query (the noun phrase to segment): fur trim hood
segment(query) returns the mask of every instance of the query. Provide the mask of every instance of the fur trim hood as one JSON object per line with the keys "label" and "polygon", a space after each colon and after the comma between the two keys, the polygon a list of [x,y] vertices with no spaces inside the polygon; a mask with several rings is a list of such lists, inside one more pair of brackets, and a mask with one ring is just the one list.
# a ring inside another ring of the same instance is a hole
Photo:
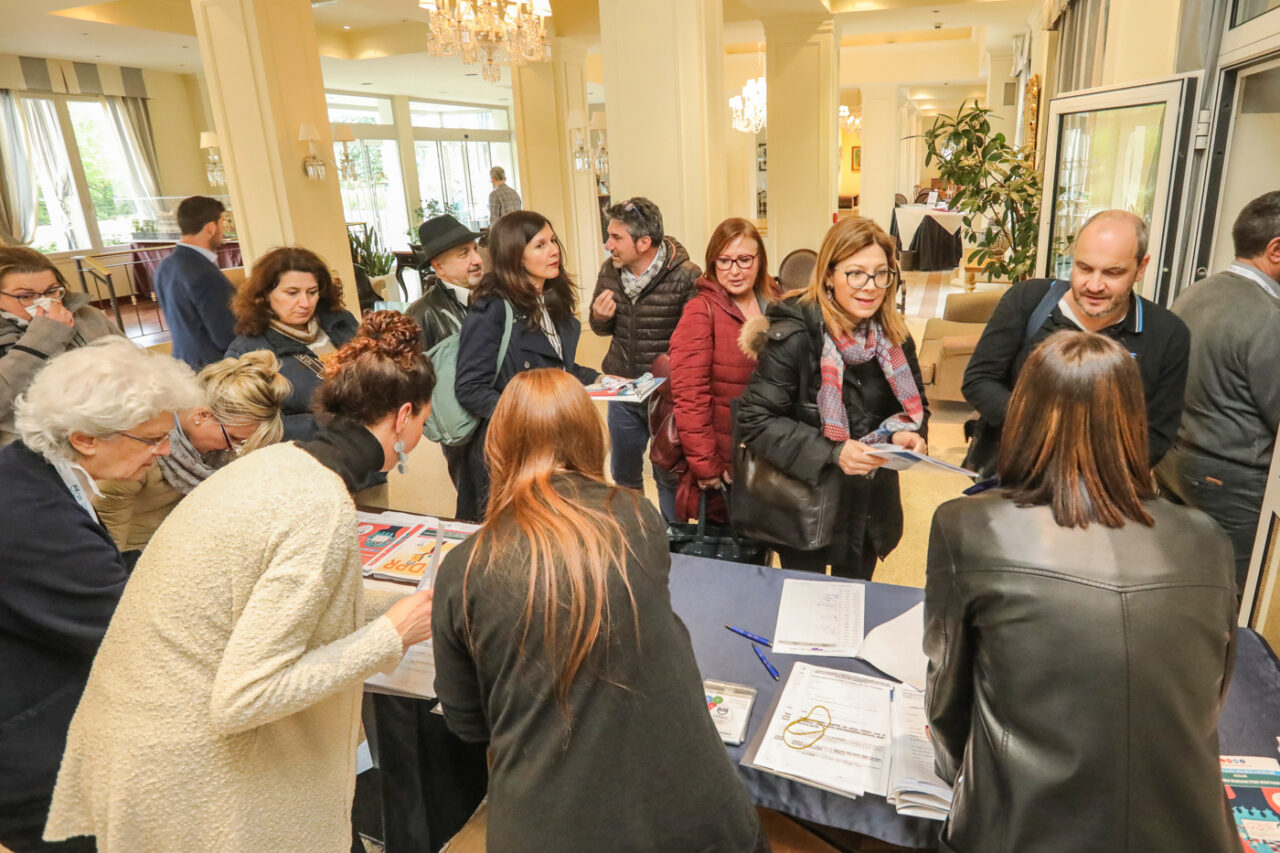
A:
{"label": "fur trim hood", "polygon": [[768,316],[763,314],[751,318],[744,323],[739,335],[738,342],[740,350],[751,359],[757,360],[766,343],[771,322]]}

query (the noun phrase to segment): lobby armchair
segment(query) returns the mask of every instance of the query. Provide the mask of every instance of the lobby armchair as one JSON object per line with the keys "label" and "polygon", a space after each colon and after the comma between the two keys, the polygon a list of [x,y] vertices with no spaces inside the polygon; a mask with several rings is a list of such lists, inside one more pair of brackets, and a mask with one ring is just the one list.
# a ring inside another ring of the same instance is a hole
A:
{"label": "lobby armchair", "polygon": [[928,400],[964,401],[961,389],[964,373],[984,328],[1004,292],[1003,288],[969,293],[953,293],[948,296],[943,318],[931,318],[927,322],[919,350],[919,362]]}

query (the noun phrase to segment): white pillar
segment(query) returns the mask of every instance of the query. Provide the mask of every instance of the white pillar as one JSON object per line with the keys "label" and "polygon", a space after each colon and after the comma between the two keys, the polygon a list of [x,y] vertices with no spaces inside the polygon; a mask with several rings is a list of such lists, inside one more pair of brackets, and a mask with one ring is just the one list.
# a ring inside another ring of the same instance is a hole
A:
{"label": "white pillar", "polygon": [[[1019,111],[1017,101],[1017,81],[1012,75],[1012,65],[1013,57],[1011,48],[988,50],[986,61],[988,75],[986,105],[992,112],[989,118],[993,133],[1003,133],[1010,145],[1014,144],[1017,130],[1016,123]],[[1009,105],[1005,104],[1006,84],[1013,85],[1013,96]]]}
{"label": "white pillar", "polygon": [[665,231],[681,242],[699,266],[711,232],[725,216],[724,136],[726,103],[721,94],[724,88],[722,0],[647,0],[642,5],[630,0],[600,0],[599,8],[610,161],[610,194],[614,203],[635,196],[646,196],[662,209]]}
{"label": "white pillar", "polygon": [[837,121],[839,76],[839,39],[832,17],[792,17],[765,19],[768,101],[768,248],[774,266],[789,252],[802,247],[817,250],[837,208],[840,140]]}
{"label": "white pillar", "polygon": [[898,162],[901,148],[901,103],[905,99],[902,89],[895,84],[875,84],[861,87],[862,101],[862,162],[861,207],[862,215],[872,219],[888,230],[897,188]]}

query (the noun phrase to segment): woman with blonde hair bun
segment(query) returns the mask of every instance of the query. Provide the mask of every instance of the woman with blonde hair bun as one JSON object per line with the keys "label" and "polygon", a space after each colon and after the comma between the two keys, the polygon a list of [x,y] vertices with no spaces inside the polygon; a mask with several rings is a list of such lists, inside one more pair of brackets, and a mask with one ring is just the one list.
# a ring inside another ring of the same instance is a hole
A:
{"label": "woman with blonde hair bun", "polygon": [[463,740],[488,743],[494,759],[489,779],[488,850],[528,853],[628,850],[752,851],[769,849],[750,800],[728,759],[710,716],[687,629],[671,608],[668,586],[670,563],[664,519],[638,492],[608,485],[604,477],[605,429],[597,410],[574,375],[554,368],[520,372],[510,380],[490,420],[485,448],[494,478],[482,529],[444,558],[436,582],[437,603],[433,617],[436,687],[448,726]]}
{"label": "woman with blonde hair bun", "polygon": [[181,499],[215,471],[236,456],[279,441],[283,433],[281,408],[291,392],[291,384],[280,372],[277,356],[268,351],[254,351],[237,358],[229,358],[207,365],[197,377],[205,395],[202,405],[174,413],[169,455],[158,460],[143,481],[104,481],[98,484],[101,495],[93,500],[98,516],[122,551],[142,548]]}
{"label": "woman with blonde hair bun", "polygon": [[897,472],[879,469],[885,460],[870,454],[872,444],[892,444],[923,453],[929,413],[914,345],[903,318],[894,306],[900,276],[893,239],[871,219],[851,217],[831,227],[823,241],[809,286],[790,293],[768,309],[769,333],[757,339],[761,344],[757,369],[739,401],[737,416],[739,438],[749,450],[793,478],[813,484],[833,475],[840,478],[832,539],[818,548],[799,543],[780,543],[777,549],[783,567],[823,572],[829,564],[833,575],[870,580],[876,563],[896,547],[904,527]]}

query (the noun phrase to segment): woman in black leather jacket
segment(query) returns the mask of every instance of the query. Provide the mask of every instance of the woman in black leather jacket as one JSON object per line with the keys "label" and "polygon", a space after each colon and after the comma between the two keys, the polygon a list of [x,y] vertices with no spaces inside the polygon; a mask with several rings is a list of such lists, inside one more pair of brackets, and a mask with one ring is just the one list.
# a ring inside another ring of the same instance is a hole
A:
{"label": "woman in black leather jacket", "polygon": [[938,773],[955,786],[955,799],[941,838],[941,849],[961,853],[1107,853],[1120,850],[1218,853],[1240,849],[1226,806],[1218,752],[1217,721],[1227,689],[1234,654],[1235,584],[1231,543],[1206,514],[1156,498],[1148,460],[1146,410],[1138,364],[1121,346],[1103,335],[1060,331],[1036,349],[1026,362],[1012,394],[998,467],[1002,487],[944,503],[935,514],[929,546],[925,607],[928,711]]}
{"label": "woman in black leather jacket", "polygon": [[893,239],[871,220],[852,216],[832,227],[823,241],[810,285],[768,308],[770,324],[753,379],[737,403],[738,440],[793,478],[815,483],[837,466],[842,473],[835,535],[829,546],[808,551],[777,545],[782,567],[822,572],[830,564],[833,575],[870,580],[877,559],[888,555],[902,537],[903,519],[897,472],[879,469],[884,460],[866,454],[870,443],[889,443],[924,452],[929,413],[914,346],[901,315],[894,309],[899,275]]}

